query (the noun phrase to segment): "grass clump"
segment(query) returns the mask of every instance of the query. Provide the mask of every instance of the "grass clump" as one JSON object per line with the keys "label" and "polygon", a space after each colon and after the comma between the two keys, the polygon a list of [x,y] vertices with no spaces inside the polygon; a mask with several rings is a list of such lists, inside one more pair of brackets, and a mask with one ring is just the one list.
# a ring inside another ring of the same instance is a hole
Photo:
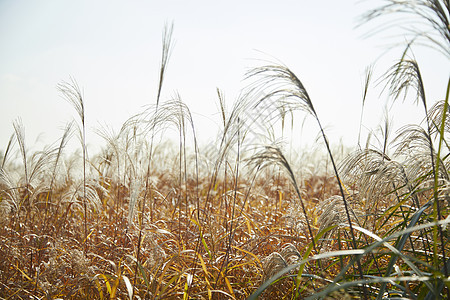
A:
{"label": "grass clump", "polygon": [[[413,90],[416,101],[424,107],[424,126],[413,124],[404,127],[391,140],[389,122],[383,123],[377,147],[368,140],[364,148],[359,141],[356,149],[338,161],[306,89],[298,77],[287,66],[270,63],[248,72],[249,87],[228,111],[222,93],[218,91],[222,127],[214,144],[199,146],[191,112],[179,95],[166,101],[160,97],[171,48],[172,27],[167,26],[163,38],[163,50],[158,91],[155,104],[127,121],[117,133],[105,127],[97,131],[107,144],[97,155],[89,157],[86,144],[85,105],[81,90],[74,80],[58,85],[58,89],[77,111],[80,121],[68,123],[58,143],[39,151],[28,150],[21,120],[13,122],[14,132],[1,158],[0,183],[0,297],[7,299],[39,298],[92,299],[269,299],[353,299],[436,299],[449,297],[449,169],[447,136],[450,132],[448,113],[450,79],[444,98],[429,107],[419,65],[411,54],[412,45],[424,34],[414,35],[400,59],[385,75],[386,89],[395,101]],[[287,116],[295,117],[298,111],[314,117],[327,154],[322,157],[286,150],[273,129],[280,127],[283,138]],[[443,53],[448,48],[448,3],[439,1],[417,1],[413,4],[388,0],[387,5],[371,12],[365,17],[370,20],[384,14],[392,8],[424,18],[442,39],[427,39]],[[82,152],[69,155],[64,149],[77,128]],[[305,162],[313,160],[326,165],[323,172],[305,169]],[[369,67],[366,76],[361,119],[372,73]],[[167,131],[176,131],[177,141],[166,141]]]}

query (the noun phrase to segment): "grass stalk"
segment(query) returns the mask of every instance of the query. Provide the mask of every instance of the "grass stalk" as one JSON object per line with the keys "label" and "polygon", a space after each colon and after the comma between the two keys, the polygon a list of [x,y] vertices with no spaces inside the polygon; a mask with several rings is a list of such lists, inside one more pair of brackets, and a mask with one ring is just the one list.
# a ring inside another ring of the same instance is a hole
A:
{"label": "grass stalk", "polygon": [[[442,145],[444,138],[446,119],[449,105],[450,77],[447,85],[445,101],[442,114],[442,120],[439,132],[439,141],[437,157],[436,164],[436,169],[434,175],[434,180],[433,195],[434,199],[433,206],[433,220],[436,222],[440,221],[442,218],[441,208],[439,202],[438,192],[439,188],[439,170]],[[443,264],[443,269],[445,278],[449,278],[449,272],[447,268],[447,264],[445,260],[446,256],[444,234],[441,226],[433,227],[433,238],[434,242],[433,244],[434,248],[433,255],[434,267],[438,270],[440,265],[438,257],[438,251],[437,247],[438,243],[438,234],[441,247],[441,252],[444,259]],[[450,288],[447,287],[447,297],[450,298]]]}
{"label": "grass stalk", "polygon": [[[336,164],[325,133],[308,93],[302,82],[298,78],[291,70],[284,66],[280,65],[268,65],[262,67],[256,68],[250,71],[247,76],[250,77],[259,77],[260,79],[256,81],[254,89],[260,94],[264,92],[264,96],[257,100],[257,105],[265,101],[271,101],[275,102],[280,101],[286,105],[292,105],[298,109],[302,110],[314,117],[319,127],[320,132],[325,144],[328,155],[331,161],[346,213],[347,220],[349,224],[350,234],[352,241],[352,247],[357,250],[357,245],[349,210],[348,205],[339,175]],[[360,262],[357,261],[359,276],[363,279],[363,274]],[[366,288],[363,286],[364,294],[364,298],[367,298],[366,293]],[[267,93],[263,88],[269,90]]]}
{"label": "grass stalk", "polygon": [[45,202],[44,223],[44,232],[47,232],[49,226],[48,217],[49,207],[49,203],[51,203],[53,199],[53,191],[56,178],[57,174],[57,169],[59,164],[62,157],[63,151],[69,139],[72,132],[73,122],[67,124],[65,129],[59,145],[57,149],[57,154],[54,163],[51,180],[48,193],[47,194]]}
{"label": "grass stalk", "polygon": [[[144,221],[144,215],[146,204],[146,200],[149,194],[151,199],[152,197],[150,183],[151,168],[152,160],[152,155],[154,142],[155,128],[156,118],[153,118],[153,129],[151,135],[149,154],[146,176],[145,185],[145,192],[143,197],[140,217],[139,226],[139,235],[137,245],[136,262],[134,273],[133,286],[135,286],[138,272],[138,264],[140,263],[140,259],[142,236],[142,228]],[[156,99],[156,105],[155,116],[158,112],[158,109],[166,70],[171,49],[172,38],[173,28],[173,22],[170,26],[166,24],[163,34],[162,51],[162,56],[160,68],[160,72],[157,96]],[[153,221],[153,205],[150,205],[151,221]],[[132,294],[132,299],[134,296]]]}
{"label": "grass stalk", "polygon": [[60,92],[62,97],[72,105],[75,109],[80,119],[81,125],[81,129],[78,125],[82,150],[83,178],[82,176],[83,184],[83,201],[82,199],[84,214],[84,236],[83,241],[85,254],[87,251],[87,240],[88,236],[87,221],[87,216],[88,212],[87,208],[86,185],[86,173],[87,155],[86,134],[85,113],[85,109],[83,97],[82,92],[76,81],[72,77],[70,82],[63,82],[57,85],[57,87]]}
{"label": "grass stalk", "polygon": [[[25,193],[23,199],[20,199],[20,203],[18,204],[18,208],[17,213],[19,213],[22,206],[26,206],[26,214],[25,223],[28,223],[29,216],[31,212],[30,186],[29,179],[28,160],[26,147],[25,142],[25,130],[22,122],[20,118],[13,123],[13,126],[15,131],[16,139],[18,143],[24,169],[24,176],[25,186],[21,188],[23,188]],[[18,221],[20,218],[18,216]]]}

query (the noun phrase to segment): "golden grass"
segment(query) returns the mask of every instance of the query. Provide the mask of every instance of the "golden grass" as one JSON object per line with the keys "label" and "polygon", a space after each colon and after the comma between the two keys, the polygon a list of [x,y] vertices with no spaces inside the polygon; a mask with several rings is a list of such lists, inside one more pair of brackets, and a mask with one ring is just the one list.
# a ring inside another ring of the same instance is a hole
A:
{"label": "golden grass", "polygon": [[[395,100],[413,90],[416,102],[424,106],[425,125],[409,125],[402,128],[395,139],[390,138],[389,121],[384,123],[376,148],[368,140],[363,150],[358,137],[358,148],[338,163],[308,93],[299,78],[285,65],[271,64],[254,69],[247,73],[252,82],[230,111],[226,110],[223,95],[218,91],[223,127],[217,141],[202,149],[198,146],[194,122],[189,109],[178,96],[168,102],[159,99],[170,52],[172,28],[166,25],[156,105],[127,121],[118,134],[104,129],[98,132],[107,142],[100,154],[90,159],[87,153],[83,96],[75,80],[57,86],[76,111],[80,120],[69,123],[58,146],[32,152],[27,147],[21,120],[13,122],[14,132],[0,160],[0,299],[255,299],[259,296],[265,299],[374,299],[391,298],[433,299],[450,297],[450,254],[449,232],[450,184],[448,152],[450,80],[447,85],[445,100],[437,102],[429,109],[419,65],[410,53],[411,45],[419,39],[448,57],[449,5],[438,0],[421,0],[412,2],[387,1],[386,5],[367,13],[365,21],[398,11],[417,17],[435,33],[414,32],[399,61],[385,75],[386,89]],[[302,111],[315,119],[328,156],[300,156],[307,164],[288,159],[276,139],[274,129],[280,120],[283,137],[287,115],[294,119],[294,111]],[[82,154],[65,157],[65,146],[72,135],[74,124],[78,125]],[[334,173],[314,171],[306,177],[302,166],[315,161],[332,168]],[[179,137],[178,145],[168,144],[164,135],[167,128],[174,128]],[[372,72],[369,68],[366,78],[361,117]]]}
{"label": "golden grass", "polygon": [[[113,297],[128,298],[131,288],[135,296],[143,298],[177,299],[185,294],[197,299],[220,298],[233,298],[242,299],[249,296],[267,275],[263,267],[264,260],[288,245],[296,249],[304,249],[307,245],[304,229],[299,229],[291,199],[295,198],[285,177],[268,175],[257,180],[252,192],[246,197],[248,181],[240,179],[235,199],[234,182],[218,180],[212,191],[201,189],[198,200],[196,187],[191,181],[180,190],[176,177],[166,173],[154,172],[153,176],[156,183],[151,192],[151,201],[144,211],[143,237],[140,261],[136,272],[136,247],[139,234],[138,213],[130,225],[128,221],[128,208],[129,188],[110,180],[98,181],[93,192],[97,194],[101,204],[97,206],[91,205],[87,218],[88,238],[84,241],[83,227],[84,217],[80,198],[67,201],[67,195],[76,183],[68,181],[59,186],[51,193],[52,199],[48,201],[49,192],[35,195],[27,223],[25,210],[11,211],[2,219],[1,235],[1,298],[27,298],[31,295],[38,298],[93,299]],[[304,196],[310,209],[325,195],[337,188],[322,176],[305,180]],[[288,285],[280,285],[269,293],[273,296],[286,294],[292,287]],[[236,201],[237,205],[242,211],[232,216],[232,201]],[[200,215],[200,221],[196,212],[197,200],[204,211]],[[200,178],[199,186],[208,186],[208,178]],[[205,203],[207,193],[213,194],[209,203]],[[50,216],[44,222],[46,205]],[[188,199],[188,208],[183,201],[184,197]],[[152,220],[149,207],[153,207]],[[229,231],[233,222],[233,232]]]}

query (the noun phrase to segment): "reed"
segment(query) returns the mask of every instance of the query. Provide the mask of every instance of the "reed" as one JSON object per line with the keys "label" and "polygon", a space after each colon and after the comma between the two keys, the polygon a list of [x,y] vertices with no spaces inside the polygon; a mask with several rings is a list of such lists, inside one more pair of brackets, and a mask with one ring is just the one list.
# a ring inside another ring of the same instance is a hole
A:
{"label": "reed", "polygon": [[[397,133],[392,132],[388,110],[381,125],[372,131],[364,146],[360,133],[354,149],[341,157],[332,147],[305,86],[293,71],[281,63],[268,62],[247,72],[248,86],[229,108],[223,91],[217,90],[220,125],[216,139],[208,145],[199,145],[194,116],[180,94],[165,99],[162,93],[172,46],[172,25],[165,26],[157,94],[153,102],[140,113],[130,117],[117,132],[106,125],[95,131],[105,142],[97,155],[89,156],[87,150],[84,96],[74,78],[57,86],[58,91],[75,109],[77,120],[68,123],[56,143],[37,150],[27,146],[24,127],[20,119],[13,122],[12,135],[0,157],[0,259],[0,298],[133,299],[343,299],[348,298],[387,299],[449,299],[449,174],[449,80],[441,99],[428,99],[419,63],[411,51],[421,40],[448,58],[448,3],[441,1],[385,1],[386,5],[369,12],[363,20],[370,21],[390,14],[392,9],[422,18],[433,33],[412,32],[399,60],[381,76],[387,94],[395,101],[413,98],[424,110],[424,123],[404,125]],[[288,121],[293,132],[303,125],[297,118],[312,116],[322,141],[310,154],[285,142]],[[368,67],[364,80],[360,121],[360,132],[374,73],[374,67]],[[82,147],[75,154],[67,153],[66,145],[75,133],[77,128]],[[167,132],[175,132],[175,140],[167,140]]]}

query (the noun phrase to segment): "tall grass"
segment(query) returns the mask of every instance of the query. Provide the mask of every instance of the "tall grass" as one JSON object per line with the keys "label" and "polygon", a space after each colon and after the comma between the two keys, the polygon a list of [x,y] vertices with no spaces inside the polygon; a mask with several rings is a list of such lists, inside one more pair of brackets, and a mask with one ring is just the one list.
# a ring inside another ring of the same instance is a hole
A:
{"label": "tall grass", "polygon": [[[348,157],[341,166],[341,170],[346,176],[347,182],[359,190],[356,203],[364,206],[367,212],[354,220],[358,223],[362,221],[365,226],[370,226],[373,231],[358,229],[366,236],[383,241],[373,233],[378,231],[383,232],[387,240],[397,238],[394,249],[387,244],[382,244],[392,250],[387,268],[383,263],[380,273],[379,261],[384,255],[377,257],[371,251],[381,252],[377,243],[368,244],[362,253],[355,253],[350,261],[340,272],[328,286],[312,297],[319,298],[341,289],[339,281],[343,279],[348,269],[362,258],[367,260],[366,265],[377,267],[366,269],[364,278],[392,278],[395,269],[394,280],[364,279],[361,273],[360,281],[351,282],[347,279],[345,290],[357,289],[361,286],[371,286],[370,292],[379,299],[386,297],[399,296],[417,298],[441,298],[444,294],[450,297],[449,289],[444,287],[448,277],[448,248],[448,238],[439,223],[442,218],[442,194],[448,174],[442,155],[442,146],[445,142],[445,120],[448,109],[448,85],[445,100],[437,105],[442,108],[439,120],[432,119],[430,115],[437,110],[428,111],[424,85],[419,66],[415,59],[407,58],[412,46],[419,38],[426,38],[431,45],[447,55],[450,29],[448,20],[450,7],[447,2],[434,1],[402,2],[387,0],[388,4],[370,12],[365,16],[365,20],[371,20],[393,11],[408,13],[423,19],[435,30],[429,35],[418,31],[408,43],[399,62],[394,65],[386,74],[387,86],[394,100],[407,93],[410,88],[416,93],[416,99],[423,104],[427,126],[425,130],[418,126],[407,126],[397,137],[399,160],[394,160],[387,155],[389,122],[384,127],[382,149],[361,149]],[[260,287],[252,298],[261,293],[267,286],[303,263],[297,263],[282,270]],[[410,235],[412,231],[402,231],[422,223],[427,224],[427,230],[420,228],[418,238],[422,243],[417,246],[417,238],[412,239]],[[422,279],[412,289],[410,281],[415,278],[399,279],[406,272]],[[338,219],[326,223],[332,227],[320,229],[328,232],[344,225]],[[282,92],[283,99],[297,96],[295,90],[289,89]],[[346,208],[350,231],[356,248],[349,212]],[[403,282],[404,287],[397,285],[387,291],[388,282],[392,283]],[[399,257],[403,260],[405,270],[397,265]],[[385,228],[396,222],[400,224],[384,232]],[[410,262],[405,252],[413,257],[415,263]],[[438,140],[437,154],[433,143]],[[269,74],[266,84],[274,78]],[[313,109],[307,107],[312,114],[317,117]],[[302,274],[301,268],[297,276],[297,281]],[[414,206],[403,206],[411,201]],[[363,107],[367,90],[364,90]],[[366,79],[366,87],[368,86],[369,75]],[[422,268],[428,271],[425,277]],[[323,211],[331,214],[332,209]],[[406,158],[399,158],[407,152]],[[367,290],[362,293],[367,298]],[[409,248],[405,247],[409,239]],[[402,219],[394,221],[398,216]],[[338,171],[334,169],[338,178]],[[434,38],[436,32],[438,39]],[[291,80],[296,83],[300,81]]]}
{"label": "tall grass", "polygon": [[[178,94],[166,100],[161,95],[171,49],[172,26],[166,26],[163,36],[162,60],[156,97],[143,112],[129,118],[117,133],[106,126],[96,131],[106,142],[98,155],[88,157],[87,150],[84,97],[75,80],[58,84],[58,90],[75,109],[79,120],[68,123],[56,144],[35,151],[26,144],[25,130],[19,118],[13,125],[13,133],[1,158],[0,191],[0,297],[7,299],[39,298],[92,299],[300,299],[352,298],[381,299],[430,299],[449,298],[449,159],[449,80],[441,99],[426,99],[426,89],[419,66],[410,49],[422,38],[447,56],[449,4],[441,1],[418,1],[414,4],[388,0],[386,5],[368,13],[367,20],[383,16],[392,8],[422,17],[438,35],[430,39],[423,34],[411,36],[400,59],[382,77],[386,85],[385,91],[396,101],[411,93],[424,110],[424,124],[406,124],[393,138],[388,117],[363,147],[359,137],[354,151],[340,159],[328,139],[308,92],[297,75],[285,65],[272,63],[253,69],[247,74],[248,87],[229,109],[223,94],[218,90],[220,125],[216,140],[208,145],[198,145],[195,122],[189,108]],[[284,143],[286,120],[290,117],[292,131],[304,114],[315,119],[325,154],[301,152],[292,147],[287,151]],[[67,153],[66,145],[72,136],[76,122],[81,143],[81,152]],[[364,118],[364,110],[373,70],[369,67],[366,73],[360,123]],[[312,161],[325,168],[320,172],[315,169],[305,170],[308,166]],[[175,132],[177,138],[171,141],[166,138],[169,131]]]}
{"label": "tall grass", "polygon": [[[142,232],[144,221],[144,213],[146,206],[147,195],[152,196],[152,189],[151,184],[149,180],[150,176],[152,160],[154,137],[154,132],[155,128],[151,128],[151,138],[149,156],[147,168],[147,173],[145,177],[145,191],[144,195],[142,199],[142,205],[140,215],[140,225],[139,236],[137,244],[136,266],[135,269],[134,279],[133,283],[136,284],[137,273],[140,262],[140,258],[142,237]],[[161,92],[164,80],[164,76],[167,65],[170,52],[171,39],[173,28],[173,23],[171,27],[166,24],[163,35],[163,46],[159,80],[158,89],[156,100],[156,104],[155,115],[152,120],[153,120],[153,127],[155,127],[156,121],[160,119],[156,117],[159,107]],[[135,203],[139,194],[139,191],[135,191],[131,200]],[[151,202],[150,212],[151,210],[151,217],[153,217],[153,206]],[[133,213],[134,209],[130,211],[130,215],[129,219],[131,220]],[[180,160],[181,158],[181,152],[180,154]],[[153,221],[153,218],[150,219]],[[133,291],[132,296],[133,298]]]}
{"label": "tall grass", "polygon": [[60,83],[57,87],[61,94],[63,98],[71,104],[74,108],[78,115],[80,122],[78,125],[79,135],[82,151],[83,158],[82,162],[83,168],[83,183],[82,187],[83,191],[82,201],[84,210],[84,236],[85,250],[87,250],[87,243],[86,245],[88,234],[87,222],[87,218],[88,210],[87,212],[86,183],[86,169],[87,157],[86,134],[85,113],[85,109],[83,97],[82,92],[76,81],[72,77],[71,82],[64,82]]}

